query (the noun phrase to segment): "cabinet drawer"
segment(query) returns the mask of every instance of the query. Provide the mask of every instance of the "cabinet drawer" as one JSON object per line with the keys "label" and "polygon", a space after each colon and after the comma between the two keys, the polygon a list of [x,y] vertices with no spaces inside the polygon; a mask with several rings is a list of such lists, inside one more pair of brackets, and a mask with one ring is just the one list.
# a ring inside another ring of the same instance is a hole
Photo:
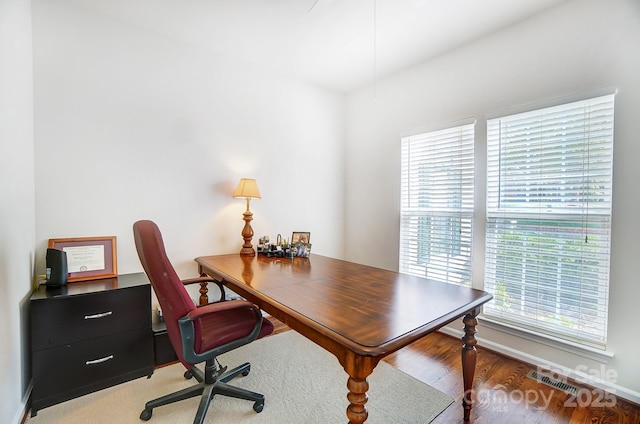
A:
{"label": "cabinet drawer", "polygon": [[58,401],[65,400],[113,385],[128,380],[122,376],[130,376],[137,371],[143,374],[150,374],[153,369],[153,345],[151,328],[134,330],[115,335],[106,336],[77,343],[34,352],[33,357],[33,399],[38,408],[54,403],[46,401],[54,398]]}
{"label": "cabinet drawer", "polygon": [[34,351],[67,344],[91,338],[99,337],[124,331],[140,328],[147,328],[151,326],[150,299],[150,286],[146,285],[131,288],[111,290],[103,292],[53,298],[31,302],[31,313],[32,347]]}

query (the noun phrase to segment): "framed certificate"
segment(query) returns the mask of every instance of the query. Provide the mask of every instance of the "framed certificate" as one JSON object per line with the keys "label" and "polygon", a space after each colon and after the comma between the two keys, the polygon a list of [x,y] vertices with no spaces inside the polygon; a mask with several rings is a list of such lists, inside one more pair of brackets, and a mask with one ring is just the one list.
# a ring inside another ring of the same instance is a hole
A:
{"label": "framed certificate", "polygon": [[101,237],[65,238],[49,239],[48,247],[66,252],[68,273],[68,282],[117,277],[116,236]]}

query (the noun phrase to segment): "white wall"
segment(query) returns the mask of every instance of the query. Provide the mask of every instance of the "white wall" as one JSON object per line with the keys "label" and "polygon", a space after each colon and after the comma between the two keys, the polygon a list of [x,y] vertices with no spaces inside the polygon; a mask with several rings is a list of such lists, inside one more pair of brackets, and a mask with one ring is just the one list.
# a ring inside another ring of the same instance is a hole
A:
{"label": "white wall", "polygon": [[0,423],[17,423],[21,417],[26,400],[23,396],[29,383],[29,359],[27,336],[27,300],[31,290],[31,278],[33,266],[35,228],[34,205],[34,152],[33,129],[33,99],[30,4],[29,0],[0,0],[0,310],[3,314],[0,323]]}
{"label": "white wall", "polygon": [[[515,107],[588,93],[606,87],[617,87],[614,159],[614,191],[608,348],[616,356],[604,365],[618,374],[615,382],[621,394],[640,401],[640,367],[636,366],[640,342],[633,332],[640,289],[637,273],[640,205],[637,184],[640,178],[638,133],[640,129],[640,4],[633,0],[574,0],[543,14],[383,81],[377,81],[375,100],[371,86],[348,96],[346,224],[346,259],[394,270],[398,268],[400,176],[400,137],[431,127],[440,127],[469,118],[477,118],[476,133],[477,176],[476,181],[476,230],[474,236],[474,286],[481,287],[483,283],[484,203],[485,182],[486,116]],[[598,370],[601,362],[480,327],[479,335],[486,343],[513,348],[526,355],[573,369],[581,365]]]}
{"label": "white wall", "polygon": [[310,231],[314,253],[342,257],[345,95],[279,77],[185,43],[167,34],[152,31],[83,7],[81,2],[38,0],[33,2],[36,145],[36,247],[38,269],[43,270],[43,254],[48,238],[117,235],[119,273],[141,271],[130,230],[134,221],[147,217],[156,221],[163,233],[168,253],[182,277],[196,276],[195,256],[238,252],[242,243],[244,201],[230,197],[240,177],[256,177],[263,199],[252,201],[254,244],[261,235],[290,237],[292,231]]}

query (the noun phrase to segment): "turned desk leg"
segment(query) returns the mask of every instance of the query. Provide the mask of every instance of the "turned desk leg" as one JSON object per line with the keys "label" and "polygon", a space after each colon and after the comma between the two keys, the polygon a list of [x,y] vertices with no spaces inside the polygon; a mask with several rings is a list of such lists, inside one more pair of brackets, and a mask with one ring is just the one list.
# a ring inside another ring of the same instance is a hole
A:
{"label": "turned desk leg", "polygon": [[368,400],[367,392],[369,388],[369,385],[366,379],[357,379],[349,377],[347,384],[347,387],[349,391],[347,397],[350,403],[346,411],[349,424],[361,424],[365,422],[368,417],[368,412],[366,409],[365,405]]}
{"label": "turned desk leg", "polygon": [[199,292],[200,293],[199,302],[199,306],[203,306],[208,304],[209,303],[208,294],[208,283],[206,282],[201,282],[199,283],[200,287]]}
{"label": "turned desk leg", "polygon": [[380,360],[376,358],[358,356],[350,353],[345,360],[341,362],[345,370],[349,375],[347,383],[348,392],[347,397],[350,403],[346,411],[349,424],[362,424],[368,419],[368,412],[365,405],[368,400],[367,392],[369,388],[367,378]]}
{"label": "turned desk leg", "polygon": [[[199,302],[199,306],[203,306],[209,303],[208,294],[208,283],[206,282],[201,282],[199,283],[200,287],[199,292],[200,293]],[[201,265],[198,265],[198,269],[200,277],[206,277],[208,276],[204,271]]]}
{"label": "turned desk leg", "polygon": [[463,319],[465,335],[462,338],[463,343],[462,354],[462,360],[463,382],[464,391],[462,399],[462,403],[464,410],[464,424],[470,423],[470,414],[473,403],[473,383],[475,371],[477,355],[476,348],[477,341],[475,337],[477,321],[476,317],[480,310],[476,309],[468,313]]}

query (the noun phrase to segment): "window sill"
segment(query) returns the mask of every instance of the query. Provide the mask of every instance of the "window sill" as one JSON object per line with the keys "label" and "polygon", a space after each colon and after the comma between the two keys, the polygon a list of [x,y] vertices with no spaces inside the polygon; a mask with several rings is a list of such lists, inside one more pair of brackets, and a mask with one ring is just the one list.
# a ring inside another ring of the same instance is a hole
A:
{"label": "window sill", "polygon": [[481,326],[538,343],[603,363],[607,363],[615,356],[614,352],[609,351],[583,345],[551,336],[534,333],[530,331],[490,319],[481,315],[478,318]]}

